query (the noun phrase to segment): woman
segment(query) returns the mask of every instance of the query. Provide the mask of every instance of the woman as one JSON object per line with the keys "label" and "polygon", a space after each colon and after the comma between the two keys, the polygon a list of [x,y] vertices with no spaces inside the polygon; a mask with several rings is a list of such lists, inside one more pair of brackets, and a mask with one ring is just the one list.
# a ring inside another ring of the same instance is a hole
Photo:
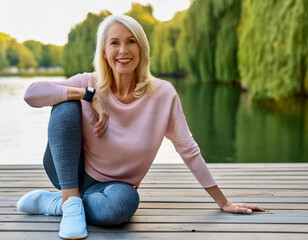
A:
{"label": "woman", "polygon": [[169,82],[153,78],[149,70],[149,44],[142,28],[132,17],[111,15],[100,24],[97,34],[97,45],[94,61],[95,73],[78,74],[65,81],[53,82],[38,82],[31,85],[25,93],[25,102],[34,107],[53,106],[48,129],[48,143],[44,157],[44,168],[53,185],[62,191],[54,193],[38,190],[27,193],[18,201],[17,206],[19,210],[30,214],[63,215],[60,226],[59,236],[66,239],[83,238],[87,236],[86,223],[101,225],[116,225],[130,220],[139,205],[138,186],[150,167],[165,135],[171,140],[187,166],[205,189],[213,198],[223,211],[248,214],[255,210],[265,211],[264,209],[254,206],[233,203],[227,200],[215,183],[188,128],[177,93]]}

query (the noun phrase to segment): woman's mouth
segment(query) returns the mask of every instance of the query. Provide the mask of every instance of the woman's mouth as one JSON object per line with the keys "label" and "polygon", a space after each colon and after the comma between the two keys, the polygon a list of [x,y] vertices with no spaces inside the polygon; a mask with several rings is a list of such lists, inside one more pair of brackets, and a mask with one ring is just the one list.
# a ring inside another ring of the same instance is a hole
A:
{"label": "woman's mouth", "polygon": [[132,60],[132,58],[119,58],[121,59],[116,59],[116,61],[120,63],[126,65],[124,64],[129,64]]}

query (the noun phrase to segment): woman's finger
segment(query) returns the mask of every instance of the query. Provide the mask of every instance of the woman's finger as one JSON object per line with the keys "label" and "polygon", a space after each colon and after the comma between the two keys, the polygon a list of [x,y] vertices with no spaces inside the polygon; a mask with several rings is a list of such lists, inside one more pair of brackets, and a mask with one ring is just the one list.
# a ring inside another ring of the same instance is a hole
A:
{"label": "woman's finger", "polygon": [[106,122],[107,122],[109,118],[108,114],[101,114],[99,118],[99,121],[95,124],[94,128],[95,127],[94,133],[95,131],[96,133],[101,131],[102,129],[106,124]]}
{"label": "woman's finger", "polygon": [[99,130],[97,135],[99,138],[103,136],[103,135],[106,131],[108,127],[109,119],[106,119],[105,123],[104,124],[100,130]]}
{"label": "woman's finger", "polygon": [[247,214],[251,214],[252,212],[252,210],[248,208],[241,207],[237,207],[236,212],[236,213]]}
{"label": "woman's finger", "polygon": [[249,208],[249,209],[257,211],[266,211],[266,210],[256,205],[252,205],[244,204],[243,208],[244,207]]}

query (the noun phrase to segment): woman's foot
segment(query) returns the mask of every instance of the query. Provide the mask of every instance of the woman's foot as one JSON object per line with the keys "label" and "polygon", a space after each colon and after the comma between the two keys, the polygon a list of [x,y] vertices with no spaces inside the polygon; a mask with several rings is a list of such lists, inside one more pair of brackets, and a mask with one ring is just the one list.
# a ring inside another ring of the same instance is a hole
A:
{"label": "woman's foot", "polygon": [[59,235],[61,238],[68,239],[77,239],[86,238],[88,235],[86,224],[85,214],[84,207],[82,201],[82,199],[78,197],[72,196],[65,201],[62,206],[63,212],[63,216],[60,224],[60,228]]}
{"label": "woman's foot", "polygon": [[40,190],[34,190],[29,192],[22,196],[20,200],[17,203],[17,210],[23,212],[30,214],[35,214],[56,215],[62,215],[62,195],[61,191],[59,192],[47,192],[49,191],[38,189]]}

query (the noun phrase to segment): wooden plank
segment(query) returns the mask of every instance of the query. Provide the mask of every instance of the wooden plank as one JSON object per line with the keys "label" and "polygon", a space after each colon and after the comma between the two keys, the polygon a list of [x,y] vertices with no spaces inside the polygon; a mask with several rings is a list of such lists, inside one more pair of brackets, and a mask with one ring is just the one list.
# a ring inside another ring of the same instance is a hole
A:
{"label": "wooden plank", "polygon": [[[259,183],[253,184],[230,184],[224,183],[226,184],[219,184],[219,187],[223,189],[226,188],[240,189],[244,188],[255,189],[299,189],[308,190],[308,185],[300,185],[294,184],[296,185],[266,184],[257,184]],[[28,182],[24,181],[0,181],[0,188],[20,188],[24,187],[37,188],[48,188],[52,187],[52,183],[48,181],[32,181]],[[202,188],[198,182],[194,183],[170,183],[169,184],[167,180],[165,183],[158,183],[142,182],[140,186],[142,188],[179,188],[177,189],[186,188]]]}
{"label": "wooden plank", "polygon": [[[217,184],[236,184],[240,185],[245,184],[272,184],[287,185],[285,186],[292,185],[297,185],[302,186],[300,185],[308,186],[308,179],[283,179],[277,180],[277,178],[273,179],[266,179],[262,178],[258,179],[249,179],[251,178],[243,179],[215,178]],[[172,177],[168,176],[170,177],[165,177],[145,178],[142,183],[144,184],[149,183],[186,183],[184,184],[191,183],[197,183],[196,179],[192,177],[186,178]],[[1,182],[21,181],[24,182],[35,182],[39,181],[46,182],[51,182],[47,176],[14,176],[8,175],[10,176],[2,176],[1,174],[0,179]]]}
{"label": "wooden plank", "polygon": [[[169,223],[171,222],[176,223],[180,222],[201,223],[199,222],[206,223],[217,222],[240,223],[238,222],[247,223],[267,222],[276,223],[308,223],[308,211],[303,211],[299,212],[295,210],[278,211],[272,210],[268,212],[255,212],[251,215],[241,215],[225,213],[219,210],[177,210],[171,209],[167,210],[155,209],[138,209],[131,221],[134,222],[146,222],[153,223],[157,222],[159,223],[164,222]],[[0,222],[59,222],[62,217],[56,216],[34,215],[18,214],[12,215],[0,214]]]}
{"label": "wooden plank", "polygon": [[[274,176],[215,176],[215,179],[217,182],[222,181],[229,181],[234,183],[242,181],[248,183],[252,182],[267,183],[267,182],[276,183],[286,184],[290,183],[303,184],[307,184],[308,180],[308,175],[306,176],[278,176],[280,177]],[[25,181],[32,180],[49,180],[46,174],[37,175],[31,174],[17,174],[13,175],[8,173],[9,174],[1,174],[0,176],[1,180],[20,180],[24,179]],[[169,175],[165,176],[160,176],[156,175],[154,176],[146,176],[143,180],[150,180],[154,181],[162,179],[169,180],[169,179],[178,180],[191,180],[195,181],[195,179],[192,175],[188,176],[175,175],[173,176]]]}
{"label": "wooden plank", "polygon": [[[234,202],[261,203],[265,202],[270,203],[308,203],[308,198],[271,198],[267,197],[263,198],[239,197],[228,197],[229,200]],[[208,197],[187,197],[183,196],[185,197],[143,197],[142,196],[141,201],[149,202],[153,201],[156,202],[194,202],[213,202],[212,198]]]}
{"label": "wooden plank", "polygon": [[[292,204],[299,203],[303,203],[307,204],[308,202],[308,198],[285,198],[263,197],[229,197],[228,199],[231,201],[237,202],[258,203],[294,203]],[[152,202],[150,201],[157,202],[183,202],[198,203],[196,202],[202,203],[213,202],[213,199],[210,197],[191,197],[187,196],[175,197],[171,196],[165,197],[164,196],[158,197],[155,196],[151,197],[144,196],[140,196],[140,201],[143,202]]]}
{"label": "wooden plank", "polygon": [[[295,234],[297,235],[286,233],[255,233],[251,232],[247,233],[240,233],[242,232],[234,233],[208,232],[170,232],[172,233],[166,232],[162,233],[158,232],[116,232],[118,233],[110,232],[89,232],[88,240],[95,240],[126,239],[153,239],[168,240],[172,239],[183,240],[192,239],[197,240],[201,239],[212,240],[226,239],[231,240],[237,240],[241,239],[250,240],[262,239],[279,240],[288,240],[292,239],[301,240],[307,240],[307,234]],[[43,240],[51,240],[60,239],[57,231],[49,232],[11,232],[5,231],[0,233],[0,239],[13,240],[20,239]]]}
{"label": "wooden plank", "polygon": [[[147,239],[157,239],[159,234],[160,239],[212,239],[267,239],[307,239],[308,232],[308,163],[290,164],[208,164],[217,182],[225,194],[232,201],[238,202],[257,203],[270,211],[265,213],[255,212],[251,215],[240,215],[223,213],[194,178],[184,164],[165,164],[153,165],[138,190],[140,195],[141,201],[138,209],[130,223],[111,228],[105,228],[94,226],[88,226],[90,235],[88,239],[105,239],[101,236],[107,236],[126,239],[129,235],[134,239],[138,238]],[[53,191],[57,191],[49,181],[41,165],[9,165],[0,167],[0,239],[18,239],[22,238],[33,239],[56,239],[61,217],[57,217],[37,215],[27,215],[16,210],[16,202],[23,194],[36,188],[41,188]]]}
{"label": "wooden plank", "polygon": [[[190,216],[182,215],[179,219],[179,215],[165,215],[157,216],[153,215],[143,216],[133,216],[130,222],[137,223],[202,223],[206,224],[215,223],[257,223],[286,224],[297,223],[304,224],[304,223],[308,224],[308,216],[306,217],[302,216],[302,214],[298,216],[280,216],[283,214],[278,214],[274,216],[270,214],[266,214],[262,213],[249,215],[239,215],[226,213],[219,211],[208,211],[201,215],[196,215]],[[49,223],[54,222],[61,222],[61,216],[28,215],[0,215],[0,223],[19,222],[38,222],[42,223],[45,222]]]}
{"label": "wooden plank", "polygon": [[[164,209],[172,209],[170,208],[177,209],[218,209],[218,207],[216,203],[196,203],[192,204],[188,202],[177,203],[175,202],[168,203],[162,202],[142,202],[139,204],[139,208],[146,209],[151,209],[155,208]],[[282,210],[308,210],[308,204],[290,203],[262,203],[262,205],[265,209],[270,210],[275,210],[273,209]]]}
{"label": "wooden plank", "polygon": [[[295,190],[291,189],[276,190],[272,189],[230,189],[224,189],[224,194],[228,197],[303,197],[308,198],[308,191]],[[209,196],[207,192],[203,189],[181,189],[181,191],[177,189],[150,189],[140,188],[138,191],[139,195],[146,196],[180,196],[178,197],[185,196],[202,197]],[[18,199],[28,191],[4,192],[0,192],[0,201],[7,200],[20,200]]]}
{"label": "wooden plank", "polygon": [[[290,176],[294,175],[299,176],[307,176],[305,175],[308,170],[300,169],[296,170],[298,171],[285,169],[286,170],[272,171],[259,171],[255,170],[245,171],[235,171],[237,170],[229,171],[219,171],[211,170],[211,173],[216,176],[255,176],[267,176],[271,174],[275,176]],[[179,176],[192,176],[192,174],[188,169],[186,170],[159,170],[153,171],[149,170],[148,174],[147,172],[147,177],[150,176],[166,176],[170,175]],[[13,175],[24,174],[45,174],[45,170],[30,170],[32,171],[24,170],[0,170],[0,175],[4,174],[8,175],[9,174]]]}
{"label": "wooden plank", "polygon": [[[211,169],[253,169],[272,169],[287,168],[289,169],[308,168],[308,163],[207,163],[207,166]],[[20,164],[14,165],[4,164],[0,164],[0,169],[3,170],[8,170],[6,169],[13,170],[17,170],[30,169],[28,170],[37,169],[43,169],[43,165],[41,164]],[[184,164],[152,164],[151,169],[155,170],[156,169],[187,169],[186,165]]]}
{"label": "wooden plank", "polygon": [[[281,224],[261,223],[247,224],[243,223],[231,224],[233,223],[227,224],[213,222],[213,223],[142,223],[129,223],[116,227],[103,227],[88,225],[88,232],[128,232],[126,231],[134,232],[143,232],[147,231],[152,232],[219,232],[238,232],[247,233],[251,232],[260,233],[296,233],[303,234],[308,232],[307,224]],[[38,223],[34,224],[31,222],[13,223],[15,222],[5,222],[0,224],[0,231],[58,231],[59,227],[59,223],[57,222]]]}
{"label": "wooden plank", "polygon": [[[215,203],[193,203],[195,204],[187,203],[177,203],[173,202],[169,203],[159,202],[141,202],[139,205],[139,210],[148,209],[160,209],[158,210],[166,209],[170,210],[171,209],[192,210],[196,209],[200,210],[207,209],[213,209],[217,210],[219,209],[217,204]],[[300,211],[303,210],[308,210],[308,204],[299,204],[287,203],[283,204],[275,203],[262,203],[262,207],[263,207],[268,210],[283,210],[281,211],[294,210]],[[5,204],[1,203],[0,210],[0,214],[24,214],[16,210],[16,201],[12,202],[5,202]]]}

